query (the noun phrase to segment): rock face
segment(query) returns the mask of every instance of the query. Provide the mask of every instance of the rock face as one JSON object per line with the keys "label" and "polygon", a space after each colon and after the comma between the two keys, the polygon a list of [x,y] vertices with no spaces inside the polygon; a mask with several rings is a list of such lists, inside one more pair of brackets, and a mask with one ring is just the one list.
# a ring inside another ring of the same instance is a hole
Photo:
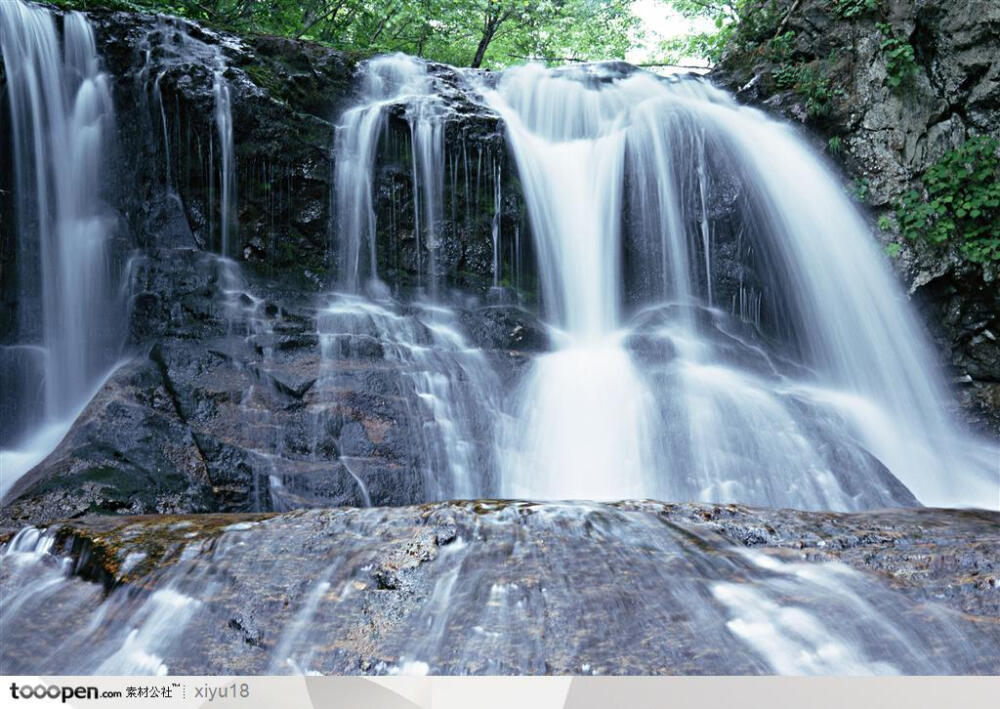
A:
{"label": "rock face", "polygon": [[[837,4],[821,0],[776,0],[770,21],[740,36],[712,75],[713,80],[735,91],[738,98],[807,126],[818,147],[841,165],[857,198],[871,209],[874,234],[898,253],[893,262],[922,313],[940,352],[959,385],[959,398],[969,421],[983,430],[1000,431],[1000,411],[995,407],[1000,390],[1000,289],[995,266],[969,264],[954,253],[903,240],[890,226],[885,232],[874,226],[876,216],[889,213],[897,200],[933,162],[974,135],[1000,135],[1000,6],[988,0],[946,4],[927,0],[884,0],[850,18],[838,14]],[[891,35],[912,47],[916,68],[894,87],[885,48],[886,24]]]}
{"label": "rock face", "polygon": [[[0,669],[6,674],[29,673],[390,673],[478,674],[877,673],[996,673],[1000,667],[1000,608],[997,598],[1000,517],[996,513],[912,510],[845,515],[764,510],[735,506],[622,503],[610,505],[477,502],[363,510],[314,510],[274,516],[90,517],[52,527],[46,536],[28,529],[5,546],[0,586],[17,611],[1,632]],[[52,653],[50,628],[59,628],[60,652]],[[89,625],[93,612],[105,614],[97,632]],[[752,628],[765,628],[766,642]]]}
{"label": "rock face", "polygon": [[[431,424],[431,411],[420,406],[420,363],[404,356],[426,341],[392,341],[393,333],[360,312],[320,318],[318,298],[259,279],[251,287],[228,261],[197,249],[147,249],[133,268],[134,307],[133,335],[148,353],[119,368],[84,411],[58,449],[12,488],[0,515],[0,527],[9,528],[92,512],[157,513],[272,510],[337,505],[401,505],[454,494],[447,486],[437,489],[419,471],[434,471],[436,439],[429,441],[420,431]],[[511,386],[529,351],[544,345],[546,333],[532,316],[514,305],[465,309],[462,320],[493,369],[509,373]],[[424,328],[415,313],[385,313],[382,318],[400,321],[405,332]],[[439,376],[472,377],[461,359],[441,362]],[[317,333],[318,318],[330,331]]]}
{"label": "rock face", "polygon": [[[323,292],[335,286],[338,252],[331,242],[335,119],[356,100],[358,58],[317,45],[271,37],[242,38],[176,19],[95,9],[87,14],[113,87],[118,134],[106,173],[110,197],[122,220],[115,249],[130,302],[126,353],[133,361],[115,372],[57,450],[11,491],[0,517],[13,526],[92,511],[146,513],[267,510],[338,504],[404,504],[429,499],[424,480],[407,472],[433,465],[414,433],[430,416],[415,393],[410,365],[376,343],[383,332],[352,333],[355,344],[365,336],[370,346],[324,348],[316,326]],[[442,87],[453,86],[444,138],[448,154],[469,156],[461,168],[467,188],[445,205],[449,217],[437,246],[442,288],[461,288],[462,326],[500,367],[519,368],[523,352],[545,347],[546,334],[535,318],[517,306],[518,297],[486,297],[494,278],[490,237],[496,208],[490,172],[501,175],[501,227],[513,232],[522,212],[494,115],[458,96],[454,69],[431,66]],[[400,147],[379,156],[375,206],[380,223],[393,224],[378,245],[380,273],[398,291],[411,289],[421,260],[413,234],[415,188],[407,145],[411,128],[399,111],[389,118],[387,145]],[[218,82],[230,91],[236,172],[230,260],[221,257],[221,148],[216,116]],[[0,343],[8,343],[18,303],[5,291]],[[4,239],[0,256],[4,273],[16,256],[14,239]],[[6,165],[0,176],[0,190],[12,182]],[[14,222],[5,199],[2,223]],[[5,104],[0,110],[0,126],[8,120]]]}

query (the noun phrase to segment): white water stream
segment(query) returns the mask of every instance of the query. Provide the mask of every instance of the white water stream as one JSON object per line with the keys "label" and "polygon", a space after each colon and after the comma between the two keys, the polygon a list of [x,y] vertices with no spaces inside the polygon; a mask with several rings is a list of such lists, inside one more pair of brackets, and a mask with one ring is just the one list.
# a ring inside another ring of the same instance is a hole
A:
{"label": "white water stream", "polygon": [[59,33],[49,10],[19,2],[0,2],[0,42],[7,80],[5,92],[11,119],[18,267],[14,275],[19,301],[14,345],[0,347],[0,496],[57,444],[119,357],[122,339],[121,326],[123,300],[109,244],[115,229],[115,218],[105,207],[103,189],[114,118],[109,78],[101,69],[92,28],[82,13],[66,13]]}
{"label": "white water stream", "polygon": [[[893,503],[893,496],[876,464],[862,462],[861,448],[875,456],[926,505],[996,505],[999,458],[995,448],[985,461],[969,453],[971,442],[951,423],[942,406],[948,397],[925,339],[867,227],[835,179],[792,129],[742,106],[701,80],[664,81],[647,73],[600,65],[556,70],[530,66],[507,70],[495,90],[482,87],[487,104],[501,114],[518,167],[533,231],[546,312],[563,334],[556,352],[539,358],[521,389],[515,430],[504,432],[511,455],[502,467],[503,494],[547,499],[649,497],[845,509]],[[763,377],[720,351],[717,335],[723,320],[704,326],[713,305],[713,252],[706,197],[715,182],[736,177],[746,197],[736,213],[755,229],[749,240],[772,261],[765,285],[774,300],[772,329],[786,332],[809,372],[802,377]],[[654,286],[640,291],[640,304],[675,303],[652,323],[641,310],[630,320],[625,304],[622,259],[626,241],[641,258],[658,253],[643,267]],[[671,355],[640,366],[625,345],[632,333],[658,342]],[[733,174],[711,174],[722,165]]]}

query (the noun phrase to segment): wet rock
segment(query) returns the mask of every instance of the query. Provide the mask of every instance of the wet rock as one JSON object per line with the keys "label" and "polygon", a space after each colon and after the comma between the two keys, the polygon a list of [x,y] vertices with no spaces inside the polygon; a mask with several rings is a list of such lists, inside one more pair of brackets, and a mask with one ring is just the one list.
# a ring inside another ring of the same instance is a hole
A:
{"label": "wet rock", "polygon": [[131,339],[138,351],[131,363],[118,370],[72,428],[62,446],[13,488],[5,501],[0,524],[11,527],[96,511],[128,513],[284,510],[302,507],[412,504],[426,499],[420,431],[431,419],[406,374],[406,363],[386,359],[378,330],[324,348],[316,331],[316,302],[295,290],[274,289],[265,279],[236,280],[219,257],[197,250],[156,248],[135,258],[130,269],[133,293]]}
{"label": "wet rock", "polygon": [[988,590],[996,586],[1000,567],[996,531],[986,531],[998,521],[998,513],[974,510],[905,509],[845,514],[772,510],[735,505],[709,505],[679,504],[666,506],[664,514],[670,520],[688,520],[712,529],[741,544],[752,542],[777,548],[801,550],[802,556],[812,559],[835,559],[860,569],[873,570],[916,598],[947,598],[950,605],[965,613],[986,617],[1000,616],[1000,600],[989,595]]}
{"label": "wet rock", "polygon": [[260,646],[262,639],[262,633],[257,624],[252,614],[245,614],[239,611],[234,617],[229,620],[228,626],[241,634],[245,643],[251,646]]}
{"label": "wet rock", "polygon": [[[793,33],[786,51],[777,52],[774,31],[732,45],[710,78],[736,92],[738,99],[807,126],[817,149],[826,152],[845,172],[845,186],[869,208],[874,237],[900,251],[891,261],[919,308],[939,350],[943,365],[987,388],[1000,380],[1000,344],[985,333],[996,334],[1000,295],[994,267],[969,264],[952,251],[905,240],[891,228],[886,232],[875,226],[876,216],[890,214],[898,197],[917,185],[916,178],[946,152],[976,134],[1000,135],[1000,41],[995,28],[1000,22],[1000,5],[984,0],[960,3],[940,3],[929,0],[888,0],[852,19],[835,17],[836,5],[822,0],[777,0],[775,16],[785,18],[780,31]],[[917,69],[899,88],[890,86],[882,33],[876,25],[887,22],[913,48]],[[823,111],[808,111],[807,94],[781,84],[776,77],[793,66],[812,67],[832,91]],[[970,423],[980,430],[1000,434],[1000,413],[985,399],[959,390],[958,397]]]}
{"label": "wet rock", "polygon": [[493,305],[465,313],[462,320],[473,343],[480,348],[490,350],[501,350],[534,353],[548,350],[550,346],[548,334],[545,326],[535,315],[515,305]]}
{"label": "wet rock", "polygon": [[[901,671],[905,673],[996,673],[998,666],[1000,515],[984,511],[902,510],[856,514],[815,513],[721,505],[642,502],[554,504],[483,500],[396,508],[313,510],[277,515],[86,518],[54,525],[51,554],[0,566],[0,591],[17,601],[16,619],[0,628],[0,669],[8,673],[86,672],[98,667],[136,671],[117,652],[125,635],[157,606],[142,604],[169,587],[172,619],[154,639],[165,672],[210,674],[307,672],[385,674],[420,666],[435,674],[716,674],[790,672],[811,659],[813,671]],[[738,630],[751,619],[767,624],[769,643],[758,643]],[[30,583],[44,576],[50,582],[45,600],[32,597]],[[792,611],[805,622],[789,632],[779,620]],[[99,637],[88,625],[94,612],[107,614]],[[58,557],[71,559],[74,575],[60,579]],[[816,626],[823,630],[815,639],[801,629]],[[771,654],[775,642],[792,652]],[[59,637],[60,653],[52,653],[52,637]]]}
{"label": "wet rock", "polygon": [[60,445],[40,464],[16,483],[9,491],[0,515],[3,526],[18,525],[29,519],[38,521],[101,511],[137,514],[157,512],[206,511],[213,509],[208,469],[194,438],[178,416],[173,400],[156,366],[148,360],[140,360],[121,367],[86,408]]}

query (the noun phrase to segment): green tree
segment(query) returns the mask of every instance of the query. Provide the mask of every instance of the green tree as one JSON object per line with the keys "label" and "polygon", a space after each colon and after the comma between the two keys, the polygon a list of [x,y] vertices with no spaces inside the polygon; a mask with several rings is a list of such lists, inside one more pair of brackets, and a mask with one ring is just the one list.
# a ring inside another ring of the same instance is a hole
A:
{"label": "green tree", "polygon": [[177,15],[238,31],[273,34],[322,42],[341,49],[366,53],[399,51],[461,66],[500,66],[530,59],[565,61],[623,58],[637,22],[631,10],[632,0],[56,0],[62,4],[79,7],[113,5]]}
{"label": "green tree", "polygon": [[775,0],[661,0],[684,17],[690,19],[704,18],[711,21],[712,30],[695,33],[665,42],[662,49],[670,62],[675,64],[681,57],[702,57],[714,63],[719,61],[724,50],[735,42],[757,42],[774,37],[780,32],[789,9]]}

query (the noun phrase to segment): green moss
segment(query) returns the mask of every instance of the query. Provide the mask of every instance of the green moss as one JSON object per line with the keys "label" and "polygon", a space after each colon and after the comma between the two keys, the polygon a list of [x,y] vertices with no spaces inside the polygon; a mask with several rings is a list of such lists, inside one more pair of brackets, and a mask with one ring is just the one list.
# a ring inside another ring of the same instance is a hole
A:
{"label": "green moss", "polygon": [[276,98],[281,96],[285,85],[281,78],[274,70],[267,66],[260,64],[251,64],[242,68],[255,84],[269,92],[272,96]]}
{"label": "green moss", "polygon": [[[119,583],[142,584],[154,571],[160,572],[181,558],[176,552],[189,542],[216,538],[225,532],[227,526],[242,522],[254,523],[273,517],[275,513],[251,513],[247,514],[214,514],[169,516],[92,516],[64,524],[57,534],[60,545],[71,545],[76,556],[85,562],[78,571],[83,576],[110,586]],[[142,558],[124,574],[120,573],[122,564],[131,554],[142,554]]]}

